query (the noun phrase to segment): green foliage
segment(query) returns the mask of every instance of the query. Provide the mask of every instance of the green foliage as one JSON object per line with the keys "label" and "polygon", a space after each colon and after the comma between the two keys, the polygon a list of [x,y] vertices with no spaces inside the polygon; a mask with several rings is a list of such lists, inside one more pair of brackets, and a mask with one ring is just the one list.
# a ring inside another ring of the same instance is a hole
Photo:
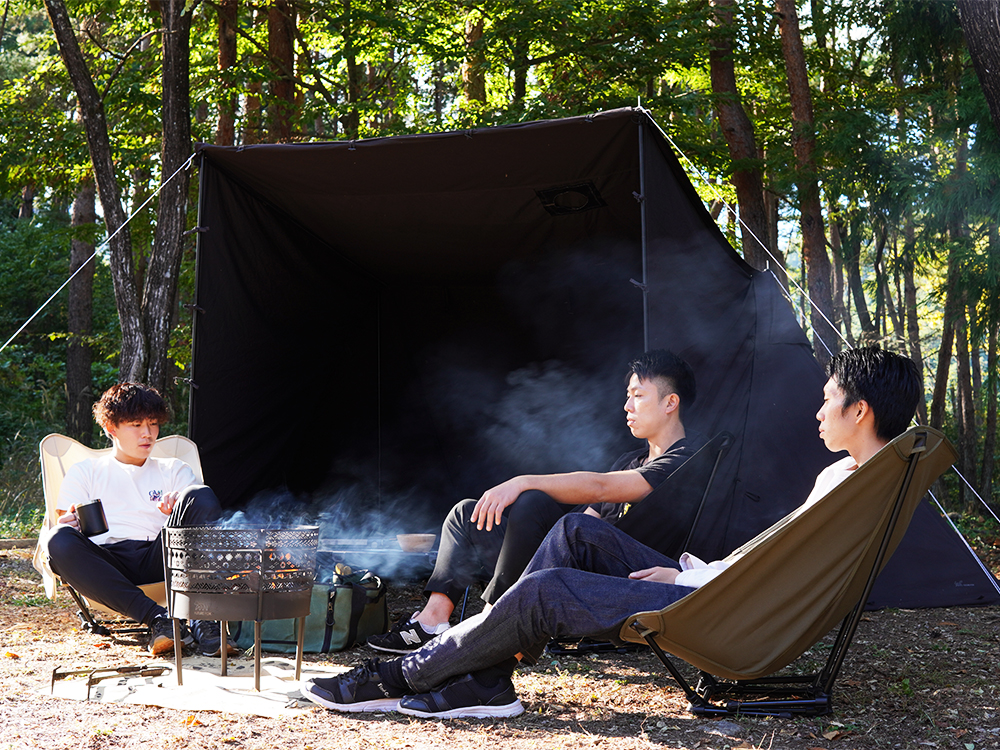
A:
{"label": "green foliage", "polygon": [[[0,531],[5,535],[36,528],[39,520],[34,511],[43,506],[37,454],[38,441],[48,433],[65,431],[66,291],[62,292],[0,355]],[[5,343],[40,307],[69,275],[68,248],[72,234],[65,215],[47,211],[32,220],[0,219],[0,337]],[[108,269],[104,263],[98,263],[94,287],[92,347],[95,353],[95,382],[108,385],[115,380],[115,353],[118,345],[117,322]]]}
{"label": "green foliage", "polygon": [[[297,0],[294,75],[298,97],[290,107],[294,141],[417,133],[582,114],[643,102],[691,164],[684,164],[703,199],[737,203],[730,177],[736,169],[716,117],[708,54],[721,33],[730,40],[740,102],[752,122],[764,183],[776,206],[780,244],[796,277],[799,270],[797,173],[786,69],[773,1],[734,2],[732,27],[720,28],[711,5],[700,0],[482,0]],[[798,4],[812,91],[819,176],[835,264],[847,275],[848,250],[858,253],[858,283],[876,330],[865,335],[897,349],[905,337],[901,291],[907,273],[913,272],[929,391],[942,328],[943,293],[950,254],[962,254],[960,289],[966,295],[972,343],[983,347],[1000,320],[1000,190],[1000,143],[964,43],[955,2],[933,0],[825,1]],[[90,170],[85,139],[76,118],[75,99],[40,3],[12,0],[0,49],[0,280],[0,334],[5,340],[67,276],[68,203]],[[91,74],[105,104],[119,186],[129,212],[135,211],[159,186],[161,40],[155,4],[107,0],[66,0]],[[218,6],[191,2],[190,88],[193,139],[213,142],[219,109],[235,96],[237,144],[266,141],[274,114],[287,105],[274,96],[277,73],[268,53],[268,7],[240,3],[236,66],[218,70]],[[0,356],[0,438],[5,456],[33,451],[33,441],[62,422],[66,330],[64,297],[60,298]],[[101,262],[95,287],[95,392],[114,381],[118,334],[107,266]],[[154,243],[156,199],[130,222],[136,266],[142,269]],[[179,310],[169,355],[179,377],[190,365],[190,317]],[[179,303],[193,299],[194,237],[190,237],[181,268]],[[844,335],[856,342],[860,327],[857,299],[845,299]],[[174,429],[183,431],[187,396],[180,387],[171,397],[176,413]],[[24,188],[34,190],[34,218],[15,220]],[[463,77],[472,74],[485,82],[485,101],[469,99]],[[731,220],[724,229],[735,246],[740,230]],[[949,402],[945,428],[956,430]],[[197,199],[192,186],[190,226]],[[467,35],[481,23],[481,37]],[[985,369],[984,380],[1000,377]]]}

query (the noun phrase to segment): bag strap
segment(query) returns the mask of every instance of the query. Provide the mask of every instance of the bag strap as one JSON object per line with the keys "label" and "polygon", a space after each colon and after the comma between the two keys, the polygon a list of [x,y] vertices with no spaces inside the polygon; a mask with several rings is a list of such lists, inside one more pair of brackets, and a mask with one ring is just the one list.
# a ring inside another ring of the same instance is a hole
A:
{"label": "bag strap", "polygon": [[355,643],[357,636],[358,625],[368,602],[368,589],[358,584],[352,584],[352,601],[351,614],[347,641],[348,647],[352,647]]}
{"label": "bag strap", "polygon": [[332,639],[333,628],[336,622],[335,615],[335,604],[338,586],[333,585],[328,588],[327,597],[327,604],[325,618],[325,622],[324,637],[320,653],[325,653],[329,652]]}
{"label": "bag strap", "polygon": [[[351,611],[346,644],[346,648],[350,648],[355,644],[359,623],[368,602],[368,588],[355,583],[351,583]],[[325,632],[322,647],[323,654],[330,651],[334,627],[336,623],[335,614],[335,603],[339,590],[347,588],[346,584],[330,586],[327,602],[327,608],[325,622]]]}

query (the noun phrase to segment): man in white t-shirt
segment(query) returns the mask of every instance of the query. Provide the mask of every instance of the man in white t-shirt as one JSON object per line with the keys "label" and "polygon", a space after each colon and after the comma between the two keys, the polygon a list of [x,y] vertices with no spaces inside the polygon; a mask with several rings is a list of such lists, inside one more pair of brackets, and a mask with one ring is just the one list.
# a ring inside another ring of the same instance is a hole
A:
{"label": "man in white t-shirt", "polygon": [[[470,716],[515,716],[523,711],[510,678],[520,655],[530,661],[539,656],[550,638],[576,637],[616,638],[623,622],[635,612],[661,610],[723,572],[724,563],[705,563],[685,554],[676,562],[632,539],[617,528],[581,513],[564,516],[552,529],[520,578],[488,612],[462,622],[403,658],[384,662],[374,659],[341,676],[313,679],[302,684],[302,694],[316,703],[338,711],[396,710],[415,716],[439,718]],[[815,503],[908,426],[921,394],[917,369],[910,359],[874,348],[841,352],[828,364],[823,404],[817,414],[820,436],[831,451],[850,454],[823,470],[805,503],[794,514]]]}
{"label": "man in white t-shirt", "polygon": [[[190,466],[175,458],[161,459],[150,456],[161,426],[169,417],[166,403],[155,389],[136,383],[120,383],[107,390],[93,407],[94,417],[114,446],[110,455],[83,461],[68,468],[56,503],[60,513],[57,523],[41,540],[52,570],[82,595],[150,627],[149,649],[155,656],[173,651],[173,628],[165,608],[148,598],[138,586],[164,580],[161,530],[168,521],[175,526],[198,526],[212,523],[222,514],[218,499],[210,488],[199,483]],[[81,532],[76,512],[77,504],[100,498],[108,524],[108,532],[88,538]],[[191,622],[191,630],[203,653],[220,653],[221,643],[218,622]]]}

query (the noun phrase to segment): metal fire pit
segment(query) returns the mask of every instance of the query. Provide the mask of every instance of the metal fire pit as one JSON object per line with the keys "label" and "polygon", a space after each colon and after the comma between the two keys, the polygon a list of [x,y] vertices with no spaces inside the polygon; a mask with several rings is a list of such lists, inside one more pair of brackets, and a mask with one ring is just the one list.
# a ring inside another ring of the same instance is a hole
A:
{"label": "metal fire pit", "polygon": [[[175,644],[180,640],[179,619],[218,620],[224,635],[229,621],[254,620],[255,690],[260,688],[260,624],[263,620],[298,618],[298,645],[296,653],[296,679],[300,679],[305,618],[309,613],[319,535],[317,526],[298,526],[289,528],[166,527],[165,533],[164,556],[168,611],[174,622]],[[181,667],[181,648],[174,648],[178,684],[182,684]],[[221,648],[221,673],[226,675],[227,659],[226,648]]]}

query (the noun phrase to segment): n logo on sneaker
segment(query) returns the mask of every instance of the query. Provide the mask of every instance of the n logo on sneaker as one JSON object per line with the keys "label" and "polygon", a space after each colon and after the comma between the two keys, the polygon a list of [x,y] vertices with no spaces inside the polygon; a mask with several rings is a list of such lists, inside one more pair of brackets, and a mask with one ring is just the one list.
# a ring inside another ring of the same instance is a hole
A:
{"label": "n logo on sneaker", "polygon": [[415,628],[407,631],[400,631],[400,635],[402,639],[407,646],[417,646],[422,645],[422,641]]}

